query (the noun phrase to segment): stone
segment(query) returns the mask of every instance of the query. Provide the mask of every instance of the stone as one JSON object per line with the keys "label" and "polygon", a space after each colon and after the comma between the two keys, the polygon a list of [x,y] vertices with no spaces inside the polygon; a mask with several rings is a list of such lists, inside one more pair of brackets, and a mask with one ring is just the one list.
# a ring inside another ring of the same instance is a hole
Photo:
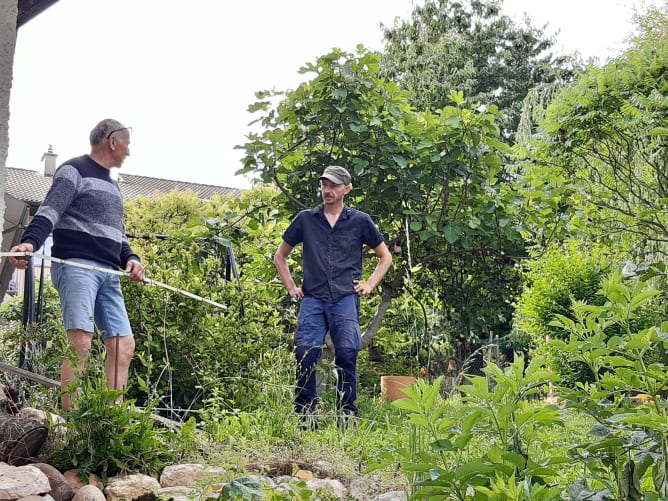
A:
{"label": "stone", "polygon": [[106,501],[104,493],[97,487],[93,485],[83,485],[76,493],[72,499],[72,501]]}
{"label": "stone", "polygon": [[64,446],[67,429],[66,428],[66,420],[60,415],[29,407],[24,407],[18,412],[17,416],[21,418],[31,420],[49,428],[49,433],[43,448],[52,449]]}
{"label": "stone", "polygon": [[407,494],[402,491],[391,491],[379,495],[374,498],[373,497],[373,501],[407,501]]}
{"label": "stone", "polygon": [[374,474],[368,474],[361,477],[355,477],[348,485],[349,493],[352,498],[364,501],[368,501],[375,498],[378,494],[383,492],[382,485],[382,481]]}
{"label": "stone", "polygon": [[131,500],[143,494],[148,494],[156,491],[161,488],[160,483],[155,478],[142,474],[132,474],[128,475],[123,475],[110,478],[107,486],[104,490],[107,501]]}
{"label": "stone", "polygon": [[170,487],[179,486],[194,487],[200,481],[205,479],[212,480],[223,477],[227,473],[225,469],[217,467],[209,467],[198,464],[187,464],[171,465],[164,468],[160,478],[160,485],[163,487]]}
{"label": "stone", "polygon": [[196,492],[194,488],[183,486],[173,486],[169,487],[164,487],[156,491],[156,495],[163,499],[170,499],[173,501],[189,501],[193,499]]}
{"label": "stone", "polygon": [[15,500],[32,495],[47,494],[51,489],[47,476],[41,471],[31,466],[5,467],[9,465],[4,465],[0,470],[0,500]]}
{"label": "stone", "polygon": [[312,463],[312,470],[316,473],[318,477],[323,478],[333,477],[332,473],[335,469],[334,464],[330,462],[322,460],[319,460]]}
{"label": "stone", "polygon": [[52,413],[48,413],[42,410],[29,407],[24,407],[18,412],[18,416],[35,421],[42,425],[66,425],[66,420],[62,416]]}
{"label": "stone", "polygon": [[63,473],[64,478],[73,489],[75,493],[81,488],[85,485],[92,485],[96,487],[101,490],[104,488],[103,483],[99,476],[91,473],[88,477],[88,484],[83,484],[80,479],[78,473],[77,469],[68,470]]}
{"label": "stone", "polygon": [[160,485],[163,487],[170,487],[181,486],[194,487],[197,482],[201,480],[204,470],[204,466],[200,464],[181,464],[177,465],[171,465],[164,468],[160,476]]}
{"label": "stone", "polygon": [[312,471],[306,470],[301,470],[301,469],[296,472],[294,476],[299,479],[302,480],[310,480],[315,478],[315,476]]}
{"label": "stone", "polygon": [[346,487],[338,480],[332,479],[321,479],[315,478],[306,481],[306,486],[314,492],[314,493],[319,490],[327,491],[330,495],[340,499],[345,499],[348,491]]}
{"label": "stone", "polygon": [[36,463],[31,465],[33,467],[38,469],[47,476],[51,490],[48,492],[55,501],[69,501],[75,495],[74,491],[61,472],[51,465],[44,463]]}

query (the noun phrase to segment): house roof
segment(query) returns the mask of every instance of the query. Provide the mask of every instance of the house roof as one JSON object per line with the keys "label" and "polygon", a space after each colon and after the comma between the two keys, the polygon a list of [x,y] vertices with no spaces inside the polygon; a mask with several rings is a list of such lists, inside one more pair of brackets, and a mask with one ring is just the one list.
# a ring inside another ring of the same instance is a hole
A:
{"label": "house roof", "polygon": [[[150,197],[169,193],[175,191],[193,191],[200,198],[206,200],[211,199],[214,194],[236,197],[240,195],[240,189],[211,185],[126,174],[120,174],[118,184],[124,198],[134,199],[140,196]],[[8,167],[7,172],[5,192],[15,198],[31,204],[39,204],[44,200],[52,182],[52,177],[43,175],[33,170],[13,168]]]}
{"label": "house roof", "polygon": [[200,199],[209,200],[216,194],[226,196],[239,197],[241,193],[239,189],[212,185],[173,180],[126,174],[121,174],[118,179],[118,183],[122,193],[125,198],[135,199],[139,196],[145,196],[147,197],[165,194],[175,191],[192,191],[196,193]]}

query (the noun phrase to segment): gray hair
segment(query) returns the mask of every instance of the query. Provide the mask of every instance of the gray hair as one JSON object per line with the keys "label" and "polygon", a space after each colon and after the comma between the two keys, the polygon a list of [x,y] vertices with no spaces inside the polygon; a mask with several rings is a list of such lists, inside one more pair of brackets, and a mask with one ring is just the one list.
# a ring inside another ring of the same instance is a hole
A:
{"label": "gray hair", "polygon": [[108,118],[101,121],[90,131],[90,143],[91,147],[99,146],[104,142],[112,131],[125,129],[125,126],[117,120]]}

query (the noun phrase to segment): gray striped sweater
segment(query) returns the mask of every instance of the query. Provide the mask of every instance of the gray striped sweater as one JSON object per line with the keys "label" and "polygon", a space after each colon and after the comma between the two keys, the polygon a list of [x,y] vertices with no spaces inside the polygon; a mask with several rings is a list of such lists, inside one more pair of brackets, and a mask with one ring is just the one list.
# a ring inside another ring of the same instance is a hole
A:
{"label": "gray striped sweater", "polygon": [[52,256],[63,259],[76,258],[88,259],[111,265],[118,268],[125,268],[128,260],[132,258],[139,261],[139,257],[133,252],[127,239],[123,222],[124,212],[122,195],[116,183],[110,176],[110,171],[91,159],[87,154],[67,161],[56,170],[52,185],[44,201],[23,235],[22,242],[31,243],[36,251],[41,246],[52,231],[53,233]]}

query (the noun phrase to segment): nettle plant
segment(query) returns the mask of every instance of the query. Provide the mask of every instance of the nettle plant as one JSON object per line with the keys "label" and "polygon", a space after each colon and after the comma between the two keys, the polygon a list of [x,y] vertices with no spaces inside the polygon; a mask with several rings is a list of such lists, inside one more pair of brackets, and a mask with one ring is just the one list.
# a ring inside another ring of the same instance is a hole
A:
{"label": "nettle plant", "polygon": [[577,499],[605,499],[644,500],[665,499],[668,495],[668,403],[666,399],[668,388],[668,321],[658,326],[638,326],[635,321],[641,308],[656,300],[662,292],[651,286],[649,279],[657,274],[655,269],[625,283],[620,273],[614,273],[601,283],[601,292],[607,301],[600,307],[578,302],[574,303],[575,320],[559,315],[552,325],[570,332],[569,341],[554,340],[552,345],[588,367],[593,375],[591,382],[577,384],[574,389],[561,389],[560,393],[567,407],[588,414],[596,421],[587,443],[572,447],[568,455],[582,465],[583,473],[581,479],[570,490]]}
{"label": "nettle plant", "polygon": [[435,497],[460,500],[549,500],[553,499],[624,500],[656,500],[668,498],[668,371],[666,367],[668,344],[668,321],[656,326],[643,326],[638,314],[661,294],[648,280],[653,273],[625,283],[618,272],[603,280],[600,291],[606,301],[600,307],[574,301],[572,319],[559,314],[551,325],[569,333],[568,340],[554,340],[551,347],[565,352],[574,362],[586,364],[594,379],[568,387],[556,387],[561,405],[549,405],[532,397],[544,394],[547,384],[558,379],[542,357],[534,357],[527,365],[521,356],[504,370],[491,363],[484,369],[486,376],[469,377],[469,383],[457,388],[463,396],[461,401],[440,398],[441,378],[431,385],[422,381],[405,392],[409,398],[396,401],[393,405],[407,412],[409,435],[401,444],[381,452],[371,470],[398,463],[408,476],[412,489],[412,499]]}
{"label": "nettle plant", "polygon": [[526,364],[523,357],[519,356],[504,370],[491,362],[485,369],[486,375],[469,377],[470,383],[457,388],[463,395],[461,404],[452,399],[445,400],[440,397],[441,377],[431,385],[421,380],[412,388],[404,390],[409,398],[395,401],[393,405],[407,411],[410,431],[406,446],[386,449],[371,470],[398,462],[409,477],[414,499],[435,497],[445,499],[467,500],[482,499],[527,499],[538,500],[559,499],[562,489],[549,485],[559,476],[558,465],[568,462],[568,458],[554,456],[540,444],[544,431],[564,426],[562,411],[553,405],[537,405],[529,401],[531,397],[544,391],[547,384],[555,379],[554,373],[545,367],[543,357],[538,357]]}

